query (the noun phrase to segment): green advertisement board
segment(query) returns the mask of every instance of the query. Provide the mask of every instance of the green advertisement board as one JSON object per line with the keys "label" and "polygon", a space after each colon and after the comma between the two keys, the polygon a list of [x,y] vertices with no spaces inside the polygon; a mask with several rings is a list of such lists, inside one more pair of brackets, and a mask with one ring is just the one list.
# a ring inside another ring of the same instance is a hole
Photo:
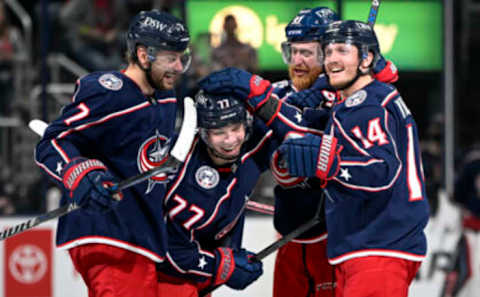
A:
{"label": "green advertisement board", "polygon": [[[336,6],[335,1],[292,1],[272,0],[268,1],[196,0],[187,0],[186,5],[186,22],[189,27],[192,37],[192,42],[199,55],[207,55],[209,46],[215,47],[219,45],[222,39],[222,30],[224,17],[229,14],[235,15],[238,25],[237,32],[240,40],[256,48],[258,53],[260,70],[283,70],[287,68],[282,60],[280,45],[285,39],[284,28],[293,17],[303,8],[310,8],[318,6],[326,6],[335,10]],[[386,57],[393,60],[400,70],[427,71],[436,71],[441,70],[443,53],[442,34],[442,2],[438,0],[425,1],[419,0],[410,1],[404,0],[382,1],[375,29],[378,35],[382,52]],[[342,5],[344,18],[366,20],[371,4],[371,0],[344,0]]]}
{"label": "green advertisement board", "polygon": [[[412,1],[404,1],[400,0],[392,1],[381,1],[375,28],[376,33],[380,43],[380,47],[383,55],[388,58],[393,60],[401,70],[441,71],[443,65],[443,14],[442,1],[424,1],[420,0]],[[344,1],[343,10],[343,19],[357,19],[362,20],[366,18],[365,13],[365,7],[372,1],[358,0],[350,0]]]}

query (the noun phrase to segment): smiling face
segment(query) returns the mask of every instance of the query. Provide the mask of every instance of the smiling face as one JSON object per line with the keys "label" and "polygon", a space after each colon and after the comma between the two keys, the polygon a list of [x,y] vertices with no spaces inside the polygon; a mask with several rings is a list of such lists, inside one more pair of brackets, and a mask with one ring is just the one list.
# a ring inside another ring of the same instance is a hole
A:
{"label": "smiling face", "polygon": [[246,139],[246,128],[244,123],[233,123],[220,128],[212,129],[207,129],[207,140],[208,138],[210,156],[216,165],[222,165],[236,160],[240,154],[242,146]]}
{"label": "smiling face", "polygon": [[[368,67],[372,62],[373,58],[373,54],[369,53],[367,57],[360,62],[360,57],[358,47],[349,43],[332,43],[325,46],[324,51],[325,59],[324,57],[325,71],[329,78],[329,82],[331,86],[339,90],[343,90],[348,95],[352,93],[370,81],[371,77],[363,74],[368,74]],[[357,75],[361,75],[358,78]]]}
{"label": "smiling face", "polygon": [[291,42],[291,62],[289,65],[289,74],[294,86],[299,90],[301,90],[309,88],[322,72],[322,68],[320,63],[321,59],[321,50],[318,42]]}

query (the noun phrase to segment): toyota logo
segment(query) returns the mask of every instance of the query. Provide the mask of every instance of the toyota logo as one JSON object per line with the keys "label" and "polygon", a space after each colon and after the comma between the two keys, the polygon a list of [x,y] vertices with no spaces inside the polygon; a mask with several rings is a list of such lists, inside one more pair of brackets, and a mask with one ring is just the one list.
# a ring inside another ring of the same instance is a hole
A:
{"label": "toyota logo", "polygon": [[9,259],[9,269],[12,275],[18,282],[26,284],[30,284],[34,283],[38,281],[45,275],[48,265],[47,261],[47,257],[41,249],[34,245],[22,245],[16,248],[13,252]]}

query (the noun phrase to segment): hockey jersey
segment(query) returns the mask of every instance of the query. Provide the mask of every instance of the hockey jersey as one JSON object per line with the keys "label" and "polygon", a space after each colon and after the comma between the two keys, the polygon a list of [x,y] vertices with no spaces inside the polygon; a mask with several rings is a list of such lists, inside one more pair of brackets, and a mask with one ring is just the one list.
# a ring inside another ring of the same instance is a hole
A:
{"label": "hockey jersey", "polygon": [[242,153],[237,161],[227,166],[217,167],[209,157],[205,143],[197,138],[183,166],[169,187],[165,202],[165,209],[169,243],[168,260],[159,266],[160,270],[170,275],[194,280],[200,282],[208,280],[214,272],[216,260],[213,251],[218,247],[223,246],[240,249],[243,230],[244,212],[247,201],[261,173],[268,169],[270,156],[279,143],[272,136],[272,132],[260,121],[256,120],[252,135],[242,148]]}
{"label": "hockey jersey", "polygon": [[[320,202],[321,189],[311,184],[311,181],[304,181],[293,187],[286,188],[276,185],[274,189],[275,199],[275,207],[274,224],[275,228],[280,234],[285,235],[296,229],[304,223],[313,218]],[[326,239],[327,235],[325,220],[321,220],[321,222],[291,241],[302,243],[314,243]],[[273,94],[279,99],[285,101],[289,95],[297,91],[290,81],[284,80],[273,84],[274,89]],[[297,110],[298,114],[297,118],[301,118],[297,125],[293,126],[295,131],[304,131],[299,126],[304,126],[315,127],[317,122],[314,117],[305,116],[305,111]],[[285,106],[282,110],[287,114],[292,114],[293,107]],[[277,170],[272,162],[272,170]],[[291,112],[286,112],[288,108]]]}
{"label": "hockey jersey", "polygon": [[396,257],[414,261],[421,261],[425,256],[427,245],[424,230],[429,217],[429,208],[427,200],[416,125],[413,116],[398,92],[394,87],[375,80],[334,106],[331,117],[324,132],[338,137],[338,144],[343,146],[340,156],[340,172],[327,186],[326,213],[327,226],[329,231],[328,255],[330,264],[337,264],[352,258],[372,255]]}
{"label": "hockey jersey", "polygon": [[[35,158],[38,165],[63,189],[61,173],[63,167],[73,158],[79,156],[101,160],[113,174],[120,180],[137,175],[164,162],[173,141],[177,99],[172,91],[158,91],[151,97],[145,97],[135,82],[120,72],[97,72],[78,79],[72,103],[64,107],[60,117],[50,124],[36,148]],[[116,246],[140,254],[157,262],[163,262],[167,246],[166,229],[162,219],[164,215],[162,208],[167,179],[165,175],[158,175],[123,191],[124,198],[117,206],[105,213],[99,214],[88,213],[81,208],[60,218],[58,223],[56,243],[58,247],[66,249],[89,243],[98,243]],[[65,193],[61,199],[61,206],[71,202],[69,197]]]}

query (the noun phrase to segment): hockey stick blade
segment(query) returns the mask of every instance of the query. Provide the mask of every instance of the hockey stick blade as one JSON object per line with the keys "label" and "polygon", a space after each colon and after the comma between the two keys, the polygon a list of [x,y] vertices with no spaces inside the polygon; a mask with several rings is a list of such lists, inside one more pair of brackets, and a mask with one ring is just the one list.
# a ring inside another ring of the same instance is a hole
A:
{"label": "hockey stick blade", "polygon": [[[315,213],[313,217],[308,221],[286,235],[282,237],[257,253],[252,260],[261,261],[268,256],[273,253],[293,239],[299,236],[321,222],[322,221],[321,212],[325,197],[325,193],[322,193],[320,200]],[[200,297],[205,297],[222,285],[215,285],[217,286],[206,288],[198,293]]]}
{"label": "hockey stick blade", "polygon": [[[168,170],[180,163],[184,162],[193,142],[196,132],[197,115],[193,100],[187,96],[184,101],[185,113],[184,111],[183,121],[179,136],[174,146],[171,151],[169,159],[165,163],[160,166],[133,177],[127,179],[119,183],[115,189],[120,191],[121,190],[132,186],[144,181],[153,176]],[[0,234],[0,241],[8,238],[23,232],[52,219],[60,217],[69,213],[79,208],[78,204],[72,203],[63,206],[19,224],[3,230]],[[38,126],[43,128],[43,132],[40,128],[33,131],[42,136],[46,128],[46,124]]]}
{"label": "hockey stick blade", "polygon": [[33,119],[28,123],[28,127],[39,136],[43,136],[45,131],[48,126],[49,125],[45,122],[41,120],[37,119]]}
{"label": "hockey stick blade", "polygon": [[380,0],[372,0],[372,2],[369,14],[367,21],[367,24],[372,28],[374,27],[378,13],[378,11],[380,4]]}

